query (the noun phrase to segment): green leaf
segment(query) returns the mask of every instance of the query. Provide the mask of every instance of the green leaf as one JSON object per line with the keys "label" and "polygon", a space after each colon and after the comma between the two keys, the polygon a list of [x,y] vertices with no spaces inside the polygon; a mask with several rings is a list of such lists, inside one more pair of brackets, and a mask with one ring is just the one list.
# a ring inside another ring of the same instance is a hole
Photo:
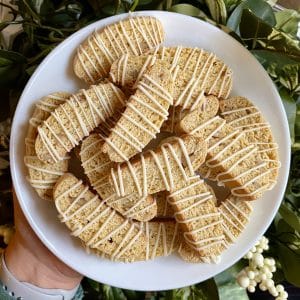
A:
{"label": "green leaf", "polygon": [[248,45],[253,49],[255,49],[258,39],[267,39],[267,38],[272,31],[272,27],[268,24],[263,21],[248,9],[244,9],[241,18],[240,27],[239,25],[241,37],[246,40],[248,41]]}
{"label": "green leaf", "polygon": [[113,287],[107,285],[103,285],[102,287],[103,297],[104,300],[126,300],[126,298],[121,289]]}
{"label": "green leaf", "polygon": [[282,89],[278,92],[280,92],[280,95],[285,108],[285,111],[288,119],[290,132],[290,135],[292,143],[294,143],[295,131],[295,125],[297,106],[296,108],[296,103],[292,97],[290,95],[286,89]]}
{"label": "green leaf", "polygon": [[184,287],[186,288],[177,289],[166,291],[166,293],[165,300],[188,300],[190,295],[191,295],[191,291],[190,287]]}
{"label": "green leaf", "polygon": [[277,68],[281,68],[287,65],[295,65],[299,63],[300,63],[300,57],[298,57],[294,55],[290,55],[287,53],[278,52],[273,50],[258,49],[256,50],[251,50],[251,52],[259,61],[266,68],[271,65],[276,65]]}
{"label": "green leaf", "polygon": [[300,266],[300,256],[298,255],[288,247],[282,243],[278,243],[278,253],[280,260],[280,261],[286,280],[292,284],[298,287],[300,287],[300,278],[299,274]]}
{"label": "green leaf", "polygon": [[273,9],[272,8],[267,2],[260,0],[247,0],[246,2],[248,6],[248,7],[255,15],[255,16],[259,18],[269,25],[271,26],[275,26],[276,22],[276,21]]}
{"label": "green leaf", "polygon": [[48,14],[54,11],[54,8],[53,1],[47,0],[29,0],[31,1],[27,1],[31,7],[37,14],[44,15]]}
{"label": "green leaf", "polygon": [[276,29],[283,31],[288,34],[290,34],[295,37],[297,35],[298,29],[298,24],[300,21],[300,13],[294,10],[290,9],[286,9],[282,11],[280,11],[275,13],[276,23]]}
{"label": "green leaf", "polygon": [[212,278],[205,281],[195,285],[196,286],[191,287],[193,295],[194,295],[194,299],[200,299],[215,300],[219,300],[218,289],[215,280]]}
{"label": "green leaf", "polygon": [[275,16],[272,7],[267,3],[261,0],[247,0],[242,2],[234,9],[227,21],[227,26],[237,33],[239,33],[239,26],[243,12],[244,9],[249,9],[254,15],[262,20],[266,23],[271,26],[274,26],[276,23]]}
{"label": "green leaf", "polygon": [[213,20],[217,22],[217,23],[226,24],[227,14],[226,6],[223,0],[205,0],[205,4],[206,3],[208,7]]}
{"label": "green leaf", "polygon": [[242,13],[245,8],[248,8],[247,2],[245,1],[243,2],[241,2],[234,10],[231,14],[227,21],[227,24],[225,24],[235,32],[239,34],[239,26],[241,19]]}
{"label": "green leaf", "polygon": [[300,234],[300,215],[294,210],[286,203],[283,203],[280,207],[279,212],[282,217],[286,222],[288,224],[295,230],[299,232]]}
{"label": "green leaf", "polygon": [[87,281],[92,288],[94,290],[98,292],[100,291],[100,287],[101,285],[100,283],[93,280],[89,278],[87,278]]}
{"label": "green leaf", "polygon": [[170,11],[187,15],[195,17],[206,17],[206,15],[198,8],[192,5],[188,4],[176,4],[178,5],[173,5],[170,9]]}
{"label": "green leaf", "polygon": [[122,290],[127,299],[128,300],[144,300],[145,298],[145,294],[144,292],[140,292],[136,291],[123,289],[124,290]]}
{"label": "green leaf", "polygon": [[0,50],[0,87],[3,87],[8,88],[12,86],[16,86],[18,80],[21,76],[23,71],[26,60],[26,58],[20,54],[16,52],[4,50]]}
{"label": "green leaf", "polygon": [[226,299],[235,300],[249,300],[246,290],[240,287],[236,281],[237,274],[242,270],[246,263],[242,261],[242,260],[237,263],[231,267],[214,277],[216,283],[218,288],[219,298],[221,300],[228,300]]}

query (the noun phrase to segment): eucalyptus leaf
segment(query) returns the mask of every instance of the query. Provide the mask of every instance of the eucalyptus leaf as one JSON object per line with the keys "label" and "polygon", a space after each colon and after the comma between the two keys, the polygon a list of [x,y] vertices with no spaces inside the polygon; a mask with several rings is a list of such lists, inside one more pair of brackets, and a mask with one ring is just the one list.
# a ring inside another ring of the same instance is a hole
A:
{"label": "eucalyptus leaf", "polygon": [[288,247],[282,243],[278,243],[278,253],[280,260],[281,265],[286,279],[295,286],[300,287],[300,278],[299,274],[300,266],[300,255],[298,255]]}
{"label": "eucalyptus leaf", "polygon": [[286,10],[276,12],[275,14],[276,22],[276,29],[283,31],[288,34],[291,34],[292,36],[296,37],[298,30],[298,25],[300,21],[300,13],[295,10],[290,9],[286,9]]}
{"label": "eucalyptus leaf", "polygon": [[4,50],[0,50],[0,87],[4,87],[7,88],[12,86],[16,86],[16,84],[18,80],[22,75],[24,67],[26,62],[26,58],[20,54],[16,52]]}
{"label": "eucalyptus leaf", "polygon": [[226,6],[223,0],[205,0],[206,3],[208,7],[213,20],[217,22],[217,23],[226,24],[227,14]]}
{"label": "eucalyptus leaf", "polygon": [[292,97],[290,95],[286,89],[281,89],[280,91],[280,95],[285,108],[285,111],[288,119],[289,125],[290,135],[292,143],[294,143],[295,131],[296,110],[296,103]]}
{"label": "eucalyptus leaf", "polygon": [[251,52],[259,61],[266,68],[271,65],[276,65],[277,68],[281,68],[287,65],[297,65],[300,61],[300,57],[290,54],[278,52],[273,50],[263,49],[258,49],[256,50],[251,50]]}
{"label": "eucalyptus leaf", "polygon": [[239,25],[241,37],[246,40],[247,44],[253,49],[255,49],[258,39],[267,39],[267,38],[272,31],[273,30],[271,26],[259,18],[253,13],[248,9],[244,9],[241,18],[240,27]]}
{"label": "eucalyptus leaf", "polygon": [[191,295],[191,291],[190,287],[183,287],[185,288],[171,290],[167,291],[166,292],[165,300],[189,300],[189,296]]}
{"label": "eucalyptus leaf", "polygon": [[291,208],[287,203],[283,203],[280,207],[279,212],[280,214],[283,218],[292,228],[300,233],[300,214],[296,211],[292,209]]}
{"label": "eucalyptus leaf", "polygon": [[144,292],[140,292],[136,291],[123,289],[124,290],[122,290],[127,299],[128,300],[141,300],[145,299],[145,294]]}
{"label": "eucalyptus leaf", "polygon": [[198,8],[192,5],[188,4],[176,4],[178,5],[173,5],[170,9],[170,11],[187,15],[195,17],[206,17],[206,15]]}
{"label": "eucalyptus leaf", "polygon": [[254,15],[262,20],[266,23],[271,26],[275,26],[276,22],[275,16],[272,8],[269,4],[264,1],[260,0],[245,0],[247,1],[242,1],[235,9],[231,14],[227,21],[227,26],[237,33],[239,33],[239,26],[243,12],[244,9],[249,9]]}
{"label": "eucalyptus leaf", "polygon": [[92,288],[93,289],[98,292],[100,291],[100,287],[101,285],[100,283],[88,278],[87,279],[87,280],[89,284]]}
{"label": "eucalyptus leaf", "polygon": [[204,299],[211,300],[217,300],[221,299],[219,298],[218,289],[215,280],[212,278],[197,284],[191,288],[195,297],[193,298],[197,299],[201,297]]}
{"label": "eucalyptus leaf", "polygon": [[54,11],[54,8],[53,1],[47,0],[31,0],[27,1],[33,10],[38,14],[43,15],[41,16],[46,15]]}
{"label": "eucalyptus leaf", "polygon": [[245,1],[243,1],[237,6],[231,14],[227,21],[226,25],[235,32],[239,34],[240,33],[239,29],[239,25],[241,20],[242,13],[244,9],[248,8],[247,2]]}

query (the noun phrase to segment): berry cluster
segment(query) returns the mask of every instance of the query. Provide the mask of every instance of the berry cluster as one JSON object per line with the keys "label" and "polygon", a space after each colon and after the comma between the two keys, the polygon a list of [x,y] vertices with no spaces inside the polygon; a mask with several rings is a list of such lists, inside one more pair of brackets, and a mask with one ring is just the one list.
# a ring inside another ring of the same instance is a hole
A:
{"label": "berry cluster", "polygon": [[237,281],[240,286],[247,289],[251,293],[255,292],[257,284],[260,290],[264,291],[268,290],[271,295],[275,297],[276,300],[284,300],[288,298],[288,293],[284,289],[282,285],[275,285],[274,281],[272,280],[273,274],[276,270],[275,261],[273,258],[266,258],[262,255],[263,251],[269,249],[269,242],[267,238],[263,236],[255,245],[245,256],[244,258],[249,260],[249,266],[245,267],[239,274],[237,278]]}

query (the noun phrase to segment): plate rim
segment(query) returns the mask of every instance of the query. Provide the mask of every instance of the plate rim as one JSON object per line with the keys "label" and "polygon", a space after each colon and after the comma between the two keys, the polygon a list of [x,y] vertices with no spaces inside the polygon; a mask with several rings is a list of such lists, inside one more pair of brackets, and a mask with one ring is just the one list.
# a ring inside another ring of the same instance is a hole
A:
{"label": "plate rim", "polygon": [[[60,253],[46,237],[42,230],[38,227],[24,202],[22,199],[21,189],[17,183],[17,166],[15,157],[17,155],[15,139],[17,140],[15,132],[17,122],[16,117],[20,108],[19,104],[30,89],[36,78],[42,69],[46,66],[48,61],[70,43],[77,35],[81,35],[84,31],[89,32],[89,29],[103,23],[121,19],[128,17],[130,14],[134,16],[141,15],[159,15],[163,18],[169,15],[178,15],[184,19],[186,18],[196,20],[202,24],[201,26],[210,27],[210,30],[219,31],[226,35],[236,46],[249,53],[254,61],[264,74],[265,79],[273,85],[273,91],[280,100],[280,96],[275,85],[263,67],[248,50],[232,37],[220,29],[206,22],[193,17],[173,12],[151,10],[147,11],[139,11],[131,13],[126,13],[105,18],[94,22],[82,28],[68,37],[50,52],[39,65],[28,81],[19,99],[18,105],[15,111],[12,123],[10,141],[10,147],[9,151],[10,161],[10,167],[13,185],[15,186],[15,191],[22,210],[28,222],[43,244],[57,257],[69,266],[75,270],[86,276],[83,266],[72,265],[71,259],[64,257]],[[259,231],[257,235],[257,240],[263,235],[272,222],[279,207],[282,201],[278,201],[270,215],[269,221]],[[234,264],[244,256],[255,243],[255,241],[250,243],[247,251],[238,255],[236,259],[226,262],[214,276],[220,273]],[[289,142],[287,146],[289,149],[291,145],[288,122],[282,101],[280,101],[279,105],[284,117],[283,118],[284,126],[283,130],[287,133]],[[156,289],[157,291],[182,287],[187,285],[191,285],[200,282],[196,278],[193,280],[189,280],[180,286],[168,286]],[[283,187],[287,185],[289,174],[291,156],[289,154],[286,158],[287,166],[285,167],[284,182]],[[120,288],[131,289],[138,291],[152,290],[154,289],[139,289],[139,287],[126,285],[125,280],[123,286],[119,285]],[[283,199],[285,188],[282,188],[279,195],[281,199]],[[105,276],[101,283],[112,285],[111,282],[106,281]],[[88,277],[98,281],[98,279],[89,275]]]}

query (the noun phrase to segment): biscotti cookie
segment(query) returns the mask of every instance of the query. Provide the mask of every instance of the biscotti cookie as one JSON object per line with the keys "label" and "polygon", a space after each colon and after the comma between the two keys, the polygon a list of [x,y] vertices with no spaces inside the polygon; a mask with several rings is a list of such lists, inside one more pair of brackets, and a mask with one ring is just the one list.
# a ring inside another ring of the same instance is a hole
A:
{"label": "biscotti cookie", "polygon": [[269,175],[281,166],[277,160],[270,160],[265,153],[259,151],[255,144],[251,143],[245,133],[245,132],[228,125],[225,120],[217,116],[203,123],[200,119],[199,124],[189,118],[193,111],[181,121],[181,128],[187,133],[202,137],[209,142],[206,164],[201,166],[200,173],[204,176],[212,180],[216,180],[222,183],[229,188],[234,196],[242,197],[246,200],[253,200],[259,198],[264,191],[271,189],[274,184]]}
{"label": "biscotti cookie", "polygon": [[134,89],[145,71],[150,68],[156,58],[169,63],[169,68],[172,74],[174,82],[174,104],[182,106],[184,109],[188,108],[192,110],[196,107],[201,100],[204,94],[217,96],[219,98],[227,98],[232,88],[232,71],[219,59],[213,54],[198,48],[174,47],[161,47],[153,53],[154,58],[151,56],[133,56],[127,55],[114,62],[111,68],[110,75],[112,81],[127,88]]}
{"label": "biscotti cookie", "polygon": [[69,151],[73,148],[96,127],[110,117],[125,105],[126,98],[122,91],[111,83],[105,83],[93,86],[86,90],[82,90],[70,97],[67,101],[52,112],[48,119],[43,122],[38,128],[38,135],[35,144],[35,148],[38,158],[43,161],[49,163],[54,163],[63,159]]}
{"label": "biscotti cookie", "polygon": [[168,195],[166,191],[162,191],[152,195],[156,202],[157,206],[157,213],[156,217],[159,218],[173,218],[174,216],[174,211],[172,207],[168,202],[167,199],[167,195]]}
{"label": "biscotti cookie", "polygon": [[226,123],[218,132],[213,135],[209,141],[208,151],[206,163],[207,166],[212,169],[212,173],[216,174],[216,180],[222,183],[229,188],[234,196],[241,197],[245,200],[254,200],[261,196],[263,192],[271,188],[273,184],[270,180],[270,173],[279,167],[278,162],[268,159],[264,153],[258,154],[258,148],[249,142],[245,135],[245,133],[233,128]]}
{"label": "biscotti cookie", "polygon": [[149,222],[141,223],[140,227],[144,232],[146,236],[145,253],[146,253],[145,260],[153,259],[156,257],[167,256],[178,250],[181,240],[181,233],[177,223],[173,221],[153,221]]}
{"label": "biscotti cookie", "polygon": [[235,242],[236,238],[240,235],[245,228],[246,224],[249,222],[249,218],[252,211],[251,205],[249,202],[237,197],[229,196],[228,198],[221,202],[221,204],[218,208],[218,210],[221,214],[223,221],[222,225],[224,229],[225,241],[227,242],[224,244],[228,247],[231,243]]}
{"label": "biscotti cookie", "polygon": [[[220,105],[221,115],[232,127],[240,129],[244,132],[246,137],[249,141],[251,143],[258,147],[258,153],[262,153],[267,154],[268,160],[272,160],[279,163],[278,152],[278,145],[274,141],[269,123],[265,121],[264,117],[257,107],[253,105],[250,100],[246,98],[237,96],[239,97],[233,97],[227,100],[220,101]],[[270,173],[270,181],[275,183],[278,175],[278,167]]]}
{"label": "biscotti cookie", "polygon": [[51,112],[59,105],[65,102],[71,94],[61,92],[56,93],[44,97],[35,105],[35,109],[32,116],[29,121],[28,131],[25,140],[25,153],[24,162],[28,169],[28,175],[27,179],[42,199],[52,200],[53,187],[57,180],[68,168],[68,157],[53,165],[50,165],[40,161],[36,155],[34,144],[37,136],[37,128],[44,120],[48,118]]}
{"label": "biscotti cookie", "polygon": [[179,131],[203,138],[204,140],[208,142],[211,138],[215,134],[225,125],[226,121],[222,118],[218,116],[213,117],[207,119],[204,114],[199,114],[197,110],[190,112],[180,121],[179,126]]}
{"label": "biscotti cookie", "polygon": [[135,193],[141,196],[156,193],[165,190],[170,191],[179,182],[186,181],[189,177],[194,175],[194,171],[205,161],[207,145],[199,138],[191,136],[185,136],[181,138],[174,138],[170,141],[155,149],[155,151],[151,150],[141,154],[132,160],[118,165],[112,169],[109,177],[108,184],[102,187],[105,194],[105,189],[113,189],[118,196],[125,196]]}
{"label": "biscotti cookie", "polygon": [[[164,123],[162,127],[162,131],[172,132],[179,133],[185,132],[186,128],[182,129],[181,126],[184,127],[185,123],[197,124],[201,123],[202,124],[216,116],[219,109],[219,99],[216,97],[211,95],[209,96],[204,96],[202,99],[193,111],[191,111],[180,106],[176,107],[172,106],[169,111],[169,116],[168,120]],[[202,136],[203,140],[206,138]]]}
{"label": "biscotti cookie", "polygon": [[188,262],[193,263],[218,263],[220,260],[220,256],[203,256],[199,254],[199,252],[191,247],[183,240],[180,245],[178,251],[179,254],[182,259]]}
{"label": "biscotti cookie", "polygon": [[72,234],[80,239],[88,246],[93,249],[97,249],[112,259],[130,261],[142,260],[145,256],[145,251],[146,237],[142,230],[137,227],[134,223],[120,215],[114,210],[107,206],[104,201],[101,201],[98,196],[91,192],[87,186],[83,185],[82,181],[78,179],[70,173],[65,173],[58,181],[54,188],[54,198],[56,207],[62,222],[71,230]]}
{"label": "biscotti cookie", "polygon": [[[125,197],[121,197],[116,194],[113,189],[109,189],[106,185],[110,173],[110,169],[115,165],[110,160],[107,154],[104,153],[100,150],[104,142],[104,137],[96,133],[87,137],[82,143],[80,154],[81,164],[92,186],[106,203],[126,217],[138,220],[139,221],[148,221],[157,215],[157,204],[151,195],[140,196],[136,193],[134,193]],[[104,190],[103,187],[107,187]]]}
{"label": "biscotti cookie", "polygon": [[168,200],[175,212],[174,216],[176,220],[181,226],[186,243],[194,250],[204,257],[211,257],[218,256],[224,248],[224,237],[222,223],[223,221],[215,204],[216,201],[215,196],[211,188],[198,176],[194,176],[185,182],[179,182],[171,191]]}
{"label": "biscotti cookie", "polygon": [[140,55],[147,52],[161,44],[164,40],[164,31],[161,22],[153,17],[148,16],[144,17],[130,17],[113,24],[111,24],[102,29],[95,31],[79,47],[75,56],[73,66],[75,74],[86,82],[91,84],[99,81],[107,76],[109,72],[111,64],[123,54],[127,53],[131,55]]}
{"label": "biscotti cookie", "polygon": [[138,85],[135,93],[129,99],[124,112],[114,128],[112,128],[110,134],[102,148],[103,152],[108,154],[110,160],[117,162],[127,161],[136,154],[142,151],[145,146],[159,133],[163,122],[167,119],[169,106],[173,103],[171,74],[166,68],[165,64],[158,60],[149,71],[144,74]]}
{"label": "biscotti cookie", "polygon": [[[144,252],[145,256],[141,259],[147,261],[159,257],[163,256],[167,256],[177,251],[180,245],[181,241],[181,234],[182,234],[178,228],[178,224],[174,221],[153,221],[149,222],[142,222],[140,223],[136,222],[135,225],[142,230],[146,238],[146,242],[144,246]],[[92,249],[87,246],[83,243],[83,247],[84,247],[88,253],[93,253],[102,258],[112,259],[108,255],[96,249]],[[118,261],[122,261],[119,257]],[[115,258],[114,261],[117,261]]]}

